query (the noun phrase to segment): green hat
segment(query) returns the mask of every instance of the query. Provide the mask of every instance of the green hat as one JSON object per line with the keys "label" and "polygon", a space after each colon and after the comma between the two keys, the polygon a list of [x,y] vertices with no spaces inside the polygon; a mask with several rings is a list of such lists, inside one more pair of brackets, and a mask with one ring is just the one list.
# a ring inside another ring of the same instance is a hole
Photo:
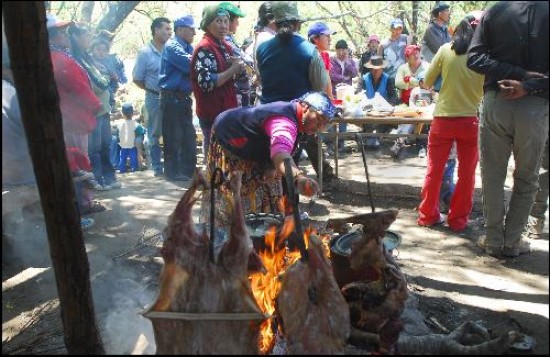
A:
{"label": "green hat", "polygon": [[285,21],[295,21],[304,22],[303,18],[299,16],[297,6],[297,1],[274,1],[272,7],[272,12],[274,16],[274,22],[279,23]]}
{"label": "green hat", "polygon": [[245,13],[237,6],[230,2],[223,2],[219,4],[219,7],[238,17],[245,17]]}
{"label": "green hat", "polygon": [[202,19],[200,23],[200,29],[206,32],[207,27],[219,16],[228,16],[229,18],[229,12],[226,10],[220,7],[220,4],[213,4],[205,7],[202,13]]}

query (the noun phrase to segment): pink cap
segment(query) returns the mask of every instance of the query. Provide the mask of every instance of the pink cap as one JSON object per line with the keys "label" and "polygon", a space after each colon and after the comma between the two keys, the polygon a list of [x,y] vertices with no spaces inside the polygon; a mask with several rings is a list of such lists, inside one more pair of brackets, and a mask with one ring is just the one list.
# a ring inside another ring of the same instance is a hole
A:
{"label": "pink cap", "polygon": [[378,36],[373,34],[374,35],[370,35],[368,39],[368,43],[373,42],[371,41],[375,41],[379,43],[380,43],[379,37]]}

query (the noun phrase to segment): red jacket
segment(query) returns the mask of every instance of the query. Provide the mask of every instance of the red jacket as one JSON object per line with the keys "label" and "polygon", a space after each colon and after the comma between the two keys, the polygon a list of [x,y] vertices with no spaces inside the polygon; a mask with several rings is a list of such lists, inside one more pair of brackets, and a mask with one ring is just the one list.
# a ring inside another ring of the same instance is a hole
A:
{"label": "red jacket", "polygon": [[[204,36],[194,50],[191,66],[191,79],[193,91],[196,102],[196,113],[201,122],[207,124],[212,125],[217,115],[224,111],[238,106],[235,87],[233,78],[227,81],[221,86],[214,88],[212,92],[205,92],[199,87],[197,78],[198,76],[195,66],[198,50],[203,47],[213,53],[217,63],[218,73],[222,73],[229,68],[221,50],[215,40],[209,35],[205,33]],[[228,52],[232,53],[231,46],[224,41],[222,42]]]}
{"label": "red jacket", "polygon": [[72,58],[65,53],[55,50],[51,50],[51,58],[54,75],[60,99],[60,108],[63,120],[63,129],[65,133],[86,134],[91,134],[97,123],[95,115],[101,107],[101,103],[92,90],[88,76],[84,69]]}

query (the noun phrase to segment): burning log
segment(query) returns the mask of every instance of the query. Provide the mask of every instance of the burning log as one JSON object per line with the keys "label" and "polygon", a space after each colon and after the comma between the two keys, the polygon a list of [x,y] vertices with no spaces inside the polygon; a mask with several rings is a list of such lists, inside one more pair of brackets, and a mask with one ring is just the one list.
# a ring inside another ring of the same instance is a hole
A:
{"label": "burning log", "polygon": [[258,354],[259,325],[265,320],[265,316],[254,299],[248,278],[248,262],[252,247],[245,225],[243,211],[240,198],[241,174],[236,172],[230,182],[233,199],[232,223],[230,229],[230,235],[219,253],[217,261],[211,261],[209,238],[204,230],[200,235],[196,230],[191,215],[191,209],[196,200],[193,196],[201,185],[204,189],[208,186],[203,176],[197,172],[189,189],[183,196],[170,217],[164,233],[167,238],[161,251],[165,262],[160,278],[160,293],[155,303],[144,315],[152,320],[157,350],[157,354]]}
{"label": "burning log", "polygon": [[342,295],[333,275],[330,263],[320,240],[314,235],[309,235],[308,261],[299,260],[287,269],[282,277],[280,293],[277,298],[276,305],[281,327],[285,337],[289,354],[343,354],[350,331],[349,309]]}

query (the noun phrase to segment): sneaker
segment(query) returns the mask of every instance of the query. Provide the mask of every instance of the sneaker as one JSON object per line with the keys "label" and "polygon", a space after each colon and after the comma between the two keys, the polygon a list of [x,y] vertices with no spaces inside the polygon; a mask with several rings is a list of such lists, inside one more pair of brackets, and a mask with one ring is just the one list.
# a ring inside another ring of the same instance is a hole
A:
{"label": "sneaker", "polygon": [[154,177],[160,177],[164,176],[164,174],[162,170],[155,170],[154,173]]}
{"label": "sneaker", "polygon": [[484,240],[479,240],[476,244],[479,248],[483,249],[484,252],[489,255],[494,257],[498,257],[502,256],[503,252],[503,250],[501,246],[490,246],[486,244]]}
{"label": "sneaker", "polygon": [[110,183],[106,186],[109,186],[111,190],[112,189],[119,189],[123,186],[122,185],[120,181],[114,181]]}
{"label": "sneaker", "polygon": [[87,181],[86,181],[88,185],[89,188],[94,189],[98,191],[102,191],[104,190],[104,186],[103,186],[96,181],[98,180],[92,179]]}
{"label": "sneaker", "polygon": [[522,254],[525,254],[530,253],[530,243],[522,239],[521,239],[516,247],[508,247],[504,246],[502,250],[502,255],[506,257],[516,257]]}
{"label": "sneaker", "polygon": [[417,223],[419,226],[423,226],[428,227],[439,225],[444,223],[445,221],[445,217],[444,215],[440,213],[439,219],[435,222],[431,224],[426,224],[423,222],[417,221]]}
{"label": "sneaker", "polygon": [[525,234],[528,238],[536,239],[539,238],[542,233],[543,229],[544,229],[545,217],[539,218],[531,216],[528,217],[528,221],[527,228]]}
{"label": "sneaker", "polygon": [[420,158],[425,158],[427,153],[426,154],[426,150],[425,148],[421,148],[419,151],[418,156]]}
{"label": "sneaker", "polygon": [[88,229],[94,225],[95,223],[95,221],[93,219],[89,218],[81,218],[81,229]]}
{"label": "sneaker", "polygon": [[72,173],[72,177],[73,181],[78,182],[83,181],[90,180],[94,179],[94,176],[92,172],[88,172],[84,170],[77,170],[77,171]]}
{"label": "sneaker", "polygon": [[398,139],[390,149],[391,153],[392,153],[391,156],[395,159],[400,159],[402,156],[403,151],[404,153],[405,145],[400,141]]}
{"label": "sneaker", "polygon": [[112,189],[113,188],[109,185],[100,185],[97,183],[96,182],[97,186],[94,187],[95,190],[100,191],[107,191]]}

